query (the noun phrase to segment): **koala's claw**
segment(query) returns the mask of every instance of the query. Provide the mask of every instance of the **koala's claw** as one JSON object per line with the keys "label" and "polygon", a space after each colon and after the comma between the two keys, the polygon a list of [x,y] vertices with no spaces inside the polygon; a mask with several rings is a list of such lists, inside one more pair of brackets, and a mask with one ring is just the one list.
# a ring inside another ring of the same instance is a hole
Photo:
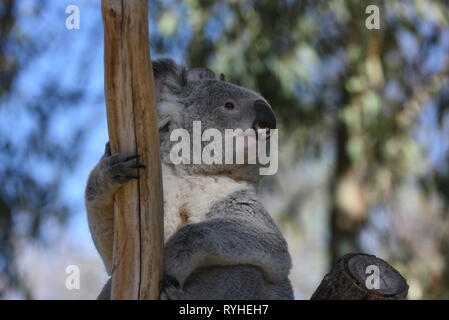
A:
{"label": "koala's claw", "polygon": [[130,160],[139,158],[141,156],[138,154],[134,155],[132,155],[127,157],[125,160],[125,161],[129,161]]}
{"label": "koala's claw", "polygon": [[[112,155],[111,151],[110,142],[107,142],[105,146],[104,156],[102,157],[111,157]],[[127,161],[139,158],[141,156],[138,154],[134,154],[136,155],[131,155],[127,157],[124,161]],[[145,168],[147,167],[141,164],[136,164],[135,166],[131,166],[131,167],[136,168]]]}
{"label": "koala's claw", "polygon": [[111,155],[111,149],[109,141],[108,141],[105,146],[104,157],[112,156]]}
{"label": "koala's claw", "polygon": [[138,169],[143,169],[147,166],[138,163],[139,155],[131,155],[122,153],[118,153],[104,158],[104,161],[106,170],[106,174],[110,177],[110,181],[114,184],[123,184],[133,179],[139,179]]}

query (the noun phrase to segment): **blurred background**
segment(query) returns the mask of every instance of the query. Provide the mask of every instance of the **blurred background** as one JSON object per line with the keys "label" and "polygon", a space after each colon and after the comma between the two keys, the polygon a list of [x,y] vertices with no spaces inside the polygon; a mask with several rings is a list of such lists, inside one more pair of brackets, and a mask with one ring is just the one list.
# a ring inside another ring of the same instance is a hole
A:
{"label": "blurred background", "polygon": [[[173,0],[160,1],[150,0],[151,53],[153,57],[167,56],[192,67],[208,67],[225,74],[228,81],[260,91],[274,107],[280,122],[280,167],[277,175],[264,180],[261,186],[262,201],[285,233],[293,260],[292,281],[297,299],[309,299],[324,275],[340,256],[348,252],[364,251],[385,259],[408,279],[410,299],[449,299],[449,2],[442,0],[336,1],[256,0],[241,1]],[[106,273],[89,235],[83,196],[88,173],[98,160],[108,139],[103,90],[103,34],[100,1],[76,0],[65,1],[0,0],[0,299],[93,299],[106,279]],[[74,4],[80,8],[80,30],[68,30],[65,25],[67,6]],[[380,30],[368,30],[365,26],[367,5],[377,5],[380,12]],[[80,290],[68,290],[65,285],[69,265],[79,266]]]}

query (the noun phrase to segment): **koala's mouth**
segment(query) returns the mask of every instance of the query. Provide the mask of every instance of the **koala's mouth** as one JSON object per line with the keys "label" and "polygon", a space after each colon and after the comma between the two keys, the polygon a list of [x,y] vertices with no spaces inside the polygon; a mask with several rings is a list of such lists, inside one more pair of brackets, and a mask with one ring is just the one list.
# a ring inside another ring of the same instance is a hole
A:
{"label": "koala's mouth", "polygon": [[269,140],[271,136],[270,134],[270,130],[266,129],[264,131],[259,133],[260,132],[256,131],[257,138],[259,139],[259,138],[263,140]]}
{"label": "koala's mouth", "polygon": [[263,128],[259,128],[259,130],[252,128],[254,130],[248,130],[243,133],[238,136],[240,136],[244,137],[244,141],[243,148],[244,152],[247,153],[254,149],[257,150],[257,145],[260,143],[266,143],[270,138],[270,130],[268,129]]}
{"label": "koala's mouth", "polygon": [[248,139],[252,138],[256,140],[256,141],[260,141],[269,140],[271,136],[270,134],[270,130],[268,129],[255,126],[253,128],[252,126],[253,131],[251,130],[246,131],[240,135],[246,138],[245,140]]}
{"label": "koala's mouth", "polygon": [[270,129],[267,128],[262,126],[255,125],[254,127],[253,125],[253,129],[255,132],[256,139],[259,141],[259,138],[261,141],[265,140],[269,140],[271,136],[270,133]]}

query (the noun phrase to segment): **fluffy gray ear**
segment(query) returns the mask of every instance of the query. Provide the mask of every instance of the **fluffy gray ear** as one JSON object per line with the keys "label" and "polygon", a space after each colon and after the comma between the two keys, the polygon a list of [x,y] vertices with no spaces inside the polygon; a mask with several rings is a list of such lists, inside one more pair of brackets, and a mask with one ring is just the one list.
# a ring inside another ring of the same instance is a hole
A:
{"label": "fluffy gray ear", "polygon": [[186,75],[187,82],[188,81],[200,80],[205,79],[215,79],[216,77],[215,73],[211,70],[206,68],[194,68],[187,70]]}
{"label": "fluffy gray ear", "polygon": [[184,67],[177,64],[171,59],[165,58],[161,58],[152,61],[153,70],[153,74],[155,82],[155,87],[157,103],[158,123],[160,135],[164,132],[168,132],[171,128],[176,127],[181,120],[184,108],[183,104],[179,102],[178,97],[186,83],[186,70]]}
{"label": "fluffy gray ear", "polygon": [[172,59],[166,58],[161,58],[152,61],[153,73],[155,84],[156,95],[158,100],[161,100],[164,93],[178,94],[182,89],[186,82],[185,73],[185,68],[175,63]]}

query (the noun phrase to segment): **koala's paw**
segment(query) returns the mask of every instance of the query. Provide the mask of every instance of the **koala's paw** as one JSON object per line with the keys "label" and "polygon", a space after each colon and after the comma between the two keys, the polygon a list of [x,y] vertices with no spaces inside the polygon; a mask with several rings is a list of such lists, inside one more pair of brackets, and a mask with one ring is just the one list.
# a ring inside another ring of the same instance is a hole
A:
{"label": "koala's paw", "polygon": [[127,182],[132,179],[139,179],[138,169],[145,168],[144,164],[139,164],[138,161],[139,155],[133,154],[121,153],[111,154],[111,150],[108,142],[106,145],[104,154],[101,160],[100,168],[107,181],[113,184],[121,185]]}
{"label": "koala's paw", "polygon": [[103,159],[104,165],[105,174],[110,182],[113,184],[117,184],[121,185],[133,179],[139,179],[138,169],[146,167],[138,163],[138,159],[139,155],[135,155],[122,153],[117,153]]}
{"label": "koala's paw", "polygon": [[92,171],[89,176],[86,188],[85,195],[87,203],[96,203],[96,206],[110,204],[112,199],[112,195],[124,184],[130,180],[139,178],[139,169],[146,167],[138,162],[138,155],[134,154],[119,153],[111,155],[109,143],[106,146],[105,152],[100,161]]}
{"label": "koala's paw", "polygon": [[160,299],[163,300],[183,300],[185,299],[185,295],[178,282],[175,278],[166,274],[164,274],[161,285],[161,290]]}

